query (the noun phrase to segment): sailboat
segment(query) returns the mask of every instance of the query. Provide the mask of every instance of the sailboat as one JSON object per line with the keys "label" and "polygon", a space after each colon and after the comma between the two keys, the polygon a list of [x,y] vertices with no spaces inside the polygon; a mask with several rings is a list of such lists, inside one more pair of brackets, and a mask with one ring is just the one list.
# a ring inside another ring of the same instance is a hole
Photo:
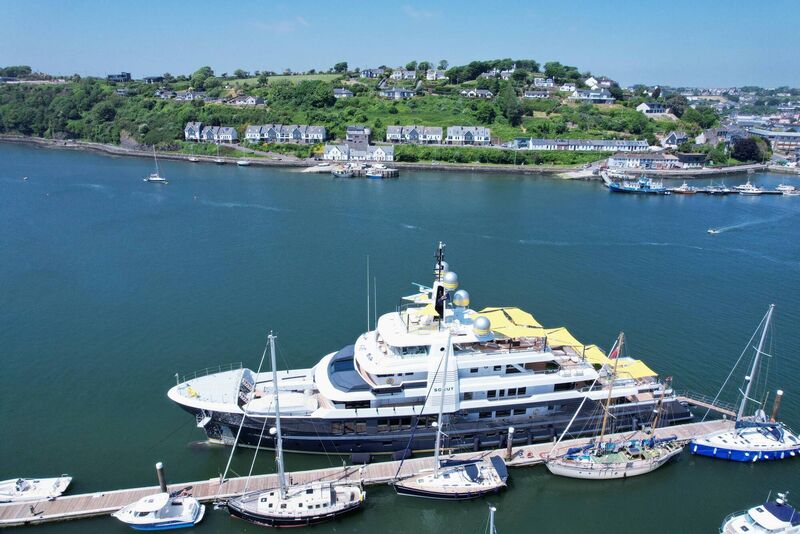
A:
{"label": "sailboat", "polygon": [[[639,439],[610,442],[602,441],[605,435],[613,386],[616,379],[620,352],[624,342],[624,333],[621,332],[609,355],[615,362],[609,382],[609,394],[605,404],[601,430],[598,440],[582,447],[574,447],[559,455],[553,453],[580,411],[587,397],[585,397],[572,419],[545,460],[546,467],[552,474],[574,478],[599,480],[625,478],[648,473],[663,465],[682,452],[683,443],[678,441],[676,437]],[[663,394],[657,406],[655,418],[651,427],[656,428],[660,417],[663,399]]]}
{"label": "sailboat", "polygon": [[188,161],[193,162],[199,162],[199,159],[195,154],[194,146],[192,146],[192,150],[191,154],[188,158]]}
{"label": "sailboat", "polygon": [[214,163],[220,165],[225,164],[225,160],[220,157],[220,152],[219,145],[217,145],[217,156],[214,160]]}
{"label": "sailboat", "polygon": [[155,164],[156,172],[152,173],[147,177],[143,179],[143,181],[153,183],[164,184],[168,184],[167,180],[160,175],[160,170],[158,164],[155,148],[153,145],[153,155]]}
{"label": "sailboat", "polygon": [[461,461],[440,461],[443,411],[444,407],[449,356],[452,349],[450,332],[449,329],[440,367],[443,367],[442,382],[440,393],[440,403],[436,426],[437,432],[435,442],[433,470],[402,479],[396,480],[393,484],[397,493],[403,495],[448,500],[460,500],[473,499],[491,493],[496,493],[505,487],[508,475],[505,463],[499,456],[492,456],[488,462],[484,459]]}
{"label": "sailboat", "polygon": [[287,485],[284,472],[284,463],[280,422],[280,410],[275,349],[275,337],[270,332],[269,343],[271,356],[273,400],[275,408],[275,427],[270,430],[270,434],[274,435],[279,488],[245,493],[240,496],[228,500],[226,505],[230,514],[255,524],[274,527],[295,527],[312,525],[324,522],[359,509],[363,505],[366,495],[360,485],[327,481],[323,481],[300,485]]}
{"label": "sailboat", "polygon": [[775,305],[771,304],[760,325],[761,331],[759,343],[756,349],[749,375],[745,377],[746,384],[736,418],[735,429],[728,431],[724,431],[693,439],[690,443],[690,451],[694,454],[735,461],[750,462],[765,460],[781,460],[800,456],[800,438],[783,423],[775,420],[783,393],[780,389],[776,398],[771,417],[767,418],[763,408],[758,407],[753,416],[744,416],[748,402],[753,400],[750,396],[759,371],[761,356],[772,357],[764,352],[764,345]]}

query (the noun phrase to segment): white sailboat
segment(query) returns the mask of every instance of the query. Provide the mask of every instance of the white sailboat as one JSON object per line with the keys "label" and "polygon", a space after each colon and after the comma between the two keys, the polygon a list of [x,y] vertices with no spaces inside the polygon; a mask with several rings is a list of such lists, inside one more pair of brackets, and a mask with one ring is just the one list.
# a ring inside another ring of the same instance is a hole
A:
{"label": "white sailboat", "polygon": [[360,485],[327,481],[298,485],[287,485],[285,479],[282,440],[280,421],[280,410],[275,349],[275,337],[270,332],[269,341],[272,370],[273,400],[275,407],[275,427],[270,430],[270,434],[274,435],[279,488],[252,492],[228,500],[226,505],[230,514],[255,524],[274,527],[295,527],[312,525],[324,522],[359,509],[363,505],[366,495]]}
{"label": "white sailboat", "polygon": [[441,364],[443,368],[439,410],[436,425],[436,433],[433,470],[395,481],[393,485],[398,494],[402,495],[449,500],[463,500],[476,498],[489,493],[496,493],[506,486],[507,470],[504,461],[497,456],[492,456],[489,461],[483,459],[472,461],[440,461],[443,416],[448,369],[452,341],[449,329]]}
{"label": "white sailboat", "polygon": [[167,184],[168,182],[165,178],[160,175],[160,170],[158,164],[155,148],[153,145],[153,154],[155,166],[155,172],[150,174],[149,176],[143,179],[145,182],[161,184]]}
{"label": "white sailboat", "polygon": [[[624,335],[622,331],[608,356],[615,359],[614,367],[609,380],[609,394],[606,401],[600,434],[596,443],[591,443],[582,447],[573,447],[560,454],[553,454],[583,406],[582,402],[569,424],[545,460],[546,467],[553,474],[573,478],[600,480],[624,478],[648,473],[660,467],[681,453],[683,445],[674,436],[665,438],[632,439],[614,442],[604,442],[610,403],[614,383],[617,377],[617,368],[620,352],[624,342]],[[663,394],[659,401],[652,427],[656,428],[660,417],[663,400]]]}
{"label": "white sailboat", "polygon": [[767,417],[762,407],[758,408],[753,416],[745,416],[747,403],[752,400],[751,391],[760,369],[761,355],[772,357],[763,351],[774,308],[773,303],[769,308],[760,325],[761,331],[760,341],[756,349],[749,375],[745,379],[746,383],[737,415],[734,429],[693,439],[690,443],[690,451],[694,454],[735,461],[748,462],[755,462],[763,460],[780,460],[800,457],[800,438],[783,423],[775,420],[783,393],[779,389],[775,402],[771,417]]}
{"label": "white sailboat", "polygon": [[225,164],[225,160],[220,157],[220,153],[219,144],[217,144],[217,156],[214,160],[214,163],[220,165]]}
{"label": "white sailboat", "polygon": [[61,495],[67,489],[73,478],[65,474],[59,477],[34,479],[36,478],[20,478],[0,481],[0,503],[23,502],[29,502],[53,499]]}

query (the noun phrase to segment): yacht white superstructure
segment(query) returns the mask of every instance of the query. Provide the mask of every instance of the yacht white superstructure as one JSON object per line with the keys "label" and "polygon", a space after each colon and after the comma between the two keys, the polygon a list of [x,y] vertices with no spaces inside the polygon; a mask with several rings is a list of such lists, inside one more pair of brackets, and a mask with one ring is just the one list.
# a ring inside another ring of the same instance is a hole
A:
{"label": "yacht white superstructure", "polygon": [[[420,451],[435,448],[437,408],[442,404],[447,434],[443,447],[476,449],[504,444],[509,426],[515,426],[514,443],[550,440],[563,430],[585,396],[588,400],[572,427],[573,435],[593,435],[599,431],[596,404],[605,400],[613,381],[612,410],[615,431],[638,428],[650,420],[657,397],[664,396],[662,420],[667,423],[689,420],[691,413],[642,361],[622,357],[616,377],[612,379],[606,355],[596,346],[579,343],[565,328],[545,328],[529,313],[510,307],[471,309],[468,292],[458,289],[458,278],[444,260],[444,245],[439,244],[432,287],[421,287],[417,293],[404,297],[406,304],[379,317],[375,328],[358,336],[355,343],[323,357],[313,368],[279,371],[278,377],[285,449],[290,450],[333,453]],[[194,416],[210,438],[230,445],[246,411],[239,444],[274,446],[271,436],[260,437],[261,427],[274,421],[271,401],[272,379],[270,375],[235,366],[212,374],[205,372],[179,381],[167,395]],[[444,353],[447,359],[447,376],[436,371]]]}

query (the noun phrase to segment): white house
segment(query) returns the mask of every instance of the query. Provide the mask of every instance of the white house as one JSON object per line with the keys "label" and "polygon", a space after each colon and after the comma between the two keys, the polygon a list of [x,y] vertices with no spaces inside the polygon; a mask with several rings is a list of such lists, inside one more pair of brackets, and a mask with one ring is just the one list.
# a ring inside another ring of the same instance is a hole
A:
{"label": "white house", "polygon": [[599,88],[601,89],[581,90],[577,90],[568,98],[571,100],[588,103],[597,104],[611,104],[616,100],[606,88]]}
{"label": "white house", "polygon": [[349,158],[349,147],[345,144],[340,145],[325,145],[323,155],[323,160],[334,161],[347,161]]}
{"label": "white house", "polygon": [[560,91],[565,92],[573,93],[577,88],[575,83],[569,82],[565,82],[567,83],[562,84],[559,88]]}
{"label": "white house", "polygon": [[546,91],[525,91],[523,94],[523,98],[528,99],[545,99],[549,97],[549,93]]}
{"label": "white house", "polygon": [[399,66],[397,69],[393,70],[391,78],[395,80],[411,80],[415,79],[417,74],[415,70],[408,70]]}
{"label": "white house", "polygon": [[612,168],[658,169],[666,169],[675,168],[680,165],[677,157],[673,155],[656,152],[643,152],[639,153],[618,153],[608,158],[608,166]]}
{"label": "white house", "polygon": [[248,106],[254,107],[255,106],[264,104],[264,99],[261,97],[245,95],[241,95],[234,98],[228,101],[227,103],[232,105],[245,107]]}
{"label": "white house", "polygon": [[217,137],[217,141],[223,142],[227,142],[232,143],[238,141],[238,135],[236,129],[232,127],[220,127],[218,131]]}
{"label": "white house", "polygon": [[518,149],[540,151],[552,151],[556,150],[565,151],[598,151],[621,152],[629,152],[646,151],[649,145],[646,140],[626,140],[604,139],[555,139],[533,138],[516,138],[514,143]]}
{"label": "white house", "polygon": [[412,125],[410,126],[387,126],[386,140],[390,142],[400,143],[427,144],[438,144],[442,142],[443,130],[441,127],[432,127]]}
{"label": "white house", "polygon": [[202,128],[201,140],[207,142],[218,142],[219,138],[218,134],[220,127],[218,126],[206,126]]}
{"label": "white house", "polygon": [[370,145],[363,148],[352,148],[346,144],[338,144],[336,145],[325,145],[323,155],[323,159],[329,161],[372,161],[389,162],[394,160],[394,146],[380,146]]}
{"label": "white house", "polygon": [[488,90],[482,89],[470,89],[466,90],[462,90],[459,95],[471,98],[481,98],[490,99],[494,96],[492,92]]}
{"label": "white house", "polygon": [[379,92],[380,96],[391,99],[396,100],[401,100],[411,98],[414,96],[414,91],[407,89],[395,87],[389,89],[384,89]]}
{"label": "white house", "polygon": [[338,99],[343,98],[349,98],[354,96],[353,92],[345,88],[334,88],[333,90],[333,94],[334,98]]}
{"label": "white house", "polygon": [[202,132],[202,122],[187,122],[185,126],[184,131],[185,140],[200,141]]}
{"label": "white house", "polygon": [[663,140],[661,144],[666,148],[675,148],[688,140],[688,136],[685,132],[671,131],[667,135]]}
{"label": "white house", "polygon": [[447,128],[446,142],[449,144],[464,145],[489,145],[491,141],[490,132],[489,128],[478,126],[452,126]]}
{"label": "white house", "polygon": [[666,108],[663,104],[656,102],[644,102],[640,104],[634,109],[646,115],[657,114],[663,114],[667,112]]}
{"label": "white house", "polygon": [[250,143],[259,143],[262,138],[262,126],[258,125],[251,125],[246,128],[245,135],[245,140]]}
{"label": "white house", "polygon": [[538,88],[550,88],[554,87],[555,83],[553,78],[538,78],[538,77],[534,79],[534,86]]}
{"label": "white house", "polygon": [[293,125],[267,124],[265,125],[252,125],[248,127],[245,133],[245,138],[250,142],[257,143],[262,141],[270,143],[322,143],[326,138],[326,129],[324,126],[306,125]]}
{"label": "white house", "polygon": [[599,86],[599,82],[595,77],[591,76],[586,79],[583,82],[586,86],[593,90],[598,88]]}
{"label": "white house", "polygon": [[426,81],[432,81],[447,80],[448,78],[446,75],[444,70],[433,69],[429,69],[426,73]]}

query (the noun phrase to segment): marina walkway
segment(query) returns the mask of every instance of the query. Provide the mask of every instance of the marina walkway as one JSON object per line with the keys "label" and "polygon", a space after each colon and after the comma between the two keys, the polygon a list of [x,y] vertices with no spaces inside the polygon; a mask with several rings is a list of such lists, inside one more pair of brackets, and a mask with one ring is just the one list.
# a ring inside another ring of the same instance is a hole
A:
{"label": "marina walkway", "polygon": [[[146,487],[63,496],[52,501],[6,504],[0,505],[0,527],[19,526],[107,515],[145,496],[159,492],[158,486]],[[348,466],[288,473],[287,478],[293,485],[321,481],[337,481],[360,482],[366,485],[387,483],[394,479],[400,462],[390,461],[370,464],[363,466]],[[250,477],[230,478],[221,485],[219,478],[168,485],[170,491],[177,491],[191,486],[190,493],[200,501],[207,502],[240,494],[245,491],[262,490],[277,487],[277,477],[273,474]],[[658,429],[655,434],[660,437],[676,435],[681,441],[733,427],[733,421],[716,420],[699,423],[691,423]],[[542,455],[550,451],[553,444],[548,442],[521,446],[513,448],[512,460],[507,462],[509,466],[517,467],[530,466],[542,463]],[[422,457],[405,460],[402,465],[401,477],[413,475],[432,468],[433,457]],[[505,457],[506,449],[455,454],[452,458],[464,460],[497,456]],[[559,447],[578,446],[587,443],[589,438],[564,440]],[[631,433],[615,435],[621,438],[632,437]]]}

